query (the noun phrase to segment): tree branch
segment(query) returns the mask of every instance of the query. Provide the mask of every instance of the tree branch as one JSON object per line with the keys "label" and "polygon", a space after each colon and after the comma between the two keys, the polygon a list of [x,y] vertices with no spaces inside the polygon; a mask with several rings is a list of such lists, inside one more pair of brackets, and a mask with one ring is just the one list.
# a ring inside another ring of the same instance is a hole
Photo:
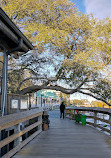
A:
{"label": "tree branch", "polygon": [[81,88],[84,83],[88,80],[91,74],[92,73],[90,73],[79,86],[76,88],[77,90]]}
{"label": "tree branch", "polygon": [[[111,106],[111,104],[109,103],[104,99],[96,96],[90,93],[84,92],[80,90],[76,89],[67,89],[60,86],[56,86],[58,85],[54,86],[50,85],[51,86],[45,85],[46,84],[39,86],[37,85],[31,86],[27,88],[25,88],[18,92],[21,94],[31,93],[44,89],[49,89],[53,90],[60,91],[63,93],[68,94],[72,94],[78,92],[92,97],[98,100],[100,100],[107,104],[107,105]],[[49,83],[47,80],[47,84]]]}
{"label": "tree branch", "polygon": [[[36,80],[42,79],[49,80],[45,82],[43,86],[47,86],[48,85],[50,81],[57,81],[57,78],[55,77],[46,78],[42,77],[30,77],[28,78],[27,78],[21,81],[18,87],[17,88],[17,94],[18,92],[19,94],[20,88],[24,82],[31,79]],[[29,86],[27,89],[30,88]]]}
{"label": "tree branch", "polygon": [[56,86],[58,85],[54,86],[50,85],[51,86],[46,85],[48,86],[43,85],[39,86],[35,85],[36,86],[31,86],[27,88],[25,88],[18,93],[23,94],[35,92],[39,90],[45,89],[49,89],[53,90],[60,91],[63,93],[68,94],[72,94],[78,91],[75,89],[67,89],[60,86]]}

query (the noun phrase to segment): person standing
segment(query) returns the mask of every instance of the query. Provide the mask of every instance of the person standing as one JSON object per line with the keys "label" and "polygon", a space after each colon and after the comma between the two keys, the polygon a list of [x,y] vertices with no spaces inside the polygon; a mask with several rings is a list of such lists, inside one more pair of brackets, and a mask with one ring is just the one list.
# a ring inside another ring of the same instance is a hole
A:
{"label": "person standing", "polygon": [[63,101],[62,102],[60,105],[60,118],[64,117],[62,118],[64,119],[65,107],[65,105]]}

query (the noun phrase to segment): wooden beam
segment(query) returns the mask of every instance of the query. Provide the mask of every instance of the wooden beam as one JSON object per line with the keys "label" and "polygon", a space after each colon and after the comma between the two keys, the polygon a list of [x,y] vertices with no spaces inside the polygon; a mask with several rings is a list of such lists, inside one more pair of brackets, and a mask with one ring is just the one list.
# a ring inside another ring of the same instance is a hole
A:
{"label": "wooden beam", "polygon": [[[14,41],[14,43],[18,45],[19,44],[19,40],[18,37],[6,26],[0,19],[0,30],[8,37],[6,38],[10,38],[9,39]],[[28,48],[24,43],[23,46],[22,46],[24,51],[27,52],[28,50]]]}
{"label": "wooden beam", "polygon": [[42,131],[42,129],[41,129],[37,131],[25,140],[20,144],[6,154],[1,158],[10,158],[11,157],[22,148],[24,147],[22,146],[24,146],[29,142],[35,137],[41,133]]}
{"label": "wooden beam", "polygon": [[21,122],[23,122],[38,116],[42,115],[43,111],[42,109],[34,109],[32,110],[31,110],[23,112],[13,114],[7,115],[1,118],[0,121],[0,130],[2,130],[8,128],[17,124]]}
{"label": "wooden beam", "polygon": [[29,126],[23,130],[19,132],[8,137],[0,142],[0,148],[1,148],[6,145],[8,144],[19,137],[26,133],[32,129],[36,127],[41,124],[42,124],[42,120],[40,121],[39,121]]}

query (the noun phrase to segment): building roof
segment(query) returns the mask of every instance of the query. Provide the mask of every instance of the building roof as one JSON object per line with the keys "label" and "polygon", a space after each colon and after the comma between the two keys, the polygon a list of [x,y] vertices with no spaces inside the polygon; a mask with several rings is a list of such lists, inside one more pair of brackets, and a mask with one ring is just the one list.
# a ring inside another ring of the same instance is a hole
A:
{"label": "building roof", "polygon": [[2,43],[6,48],[7,49],[12,49],[18,46],[20,39],[24,40],[23,41],[23,44],[20,50],[18,51],[22,52],[26,52],[35,48],[33,46],[31,43],[18,28],[12,21],[8,16],[2,9],[0,6],[0,43]]}
{"label": "building roof", "polygon": [[40,97],[41,97],[42,94],[43,96],[43,98],[51,98],[55,99],[59,98],[57,95],[52,92],[48,92],[47,90],[41,90],[37,92],[37,96]]}

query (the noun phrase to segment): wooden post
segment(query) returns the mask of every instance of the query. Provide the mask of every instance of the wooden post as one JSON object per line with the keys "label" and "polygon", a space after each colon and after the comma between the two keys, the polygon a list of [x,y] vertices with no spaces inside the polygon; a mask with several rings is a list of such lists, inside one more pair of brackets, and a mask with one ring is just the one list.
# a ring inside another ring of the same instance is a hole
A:
{"label": "wooden post", "polygon": [[[38,121],[42,121],[42,116],[41,114],[38,118]],[[40,129],[42,129],[42,125],[41,123],[38,127],[38,131]]]}
{"label": "wooden post", "polygon": [[110,129],[110,136],[111,134],[111,115],[109,115],[109,119]]}
{"label": "wooden post", "polygon": [[[0,142],[1,140],[1,130],[0,132]],[[0,149],[0,158],[1,156],[1,147]]]}
{"label": "wooden post", "polygon": [[31,108],[31,93],[29,93],[29,111]]}
{"label": "wooden post", "polygon": [[74,121],[75,119],[75,109],[73,113],[74,115],[73,114],[74,117]]}
{"label": "wooden post", "polygon": [[71,119],[71,110],[69,110],[69,119]]}
{"label": "wooden post", "polygon": [[98,125],[97,124],[97,119],[96,121],[97,113],[98,112],[94,112],[94,126]]}
{"label": "wooden post", "polygon": [[36,94],[36,108],[37,106],[37,100],[38,102],[37,95],[37,91]]}
{"label": "wooden post", "polygon": [[[20,122],[19,124],[15,125],[14,128],[14,133],[19,133],[17,132],[21,131],[20,126],[22,126]],[[20,137],[15,140],[14,141],[14,147],[15,147],[20,144],[22,137]]]}

